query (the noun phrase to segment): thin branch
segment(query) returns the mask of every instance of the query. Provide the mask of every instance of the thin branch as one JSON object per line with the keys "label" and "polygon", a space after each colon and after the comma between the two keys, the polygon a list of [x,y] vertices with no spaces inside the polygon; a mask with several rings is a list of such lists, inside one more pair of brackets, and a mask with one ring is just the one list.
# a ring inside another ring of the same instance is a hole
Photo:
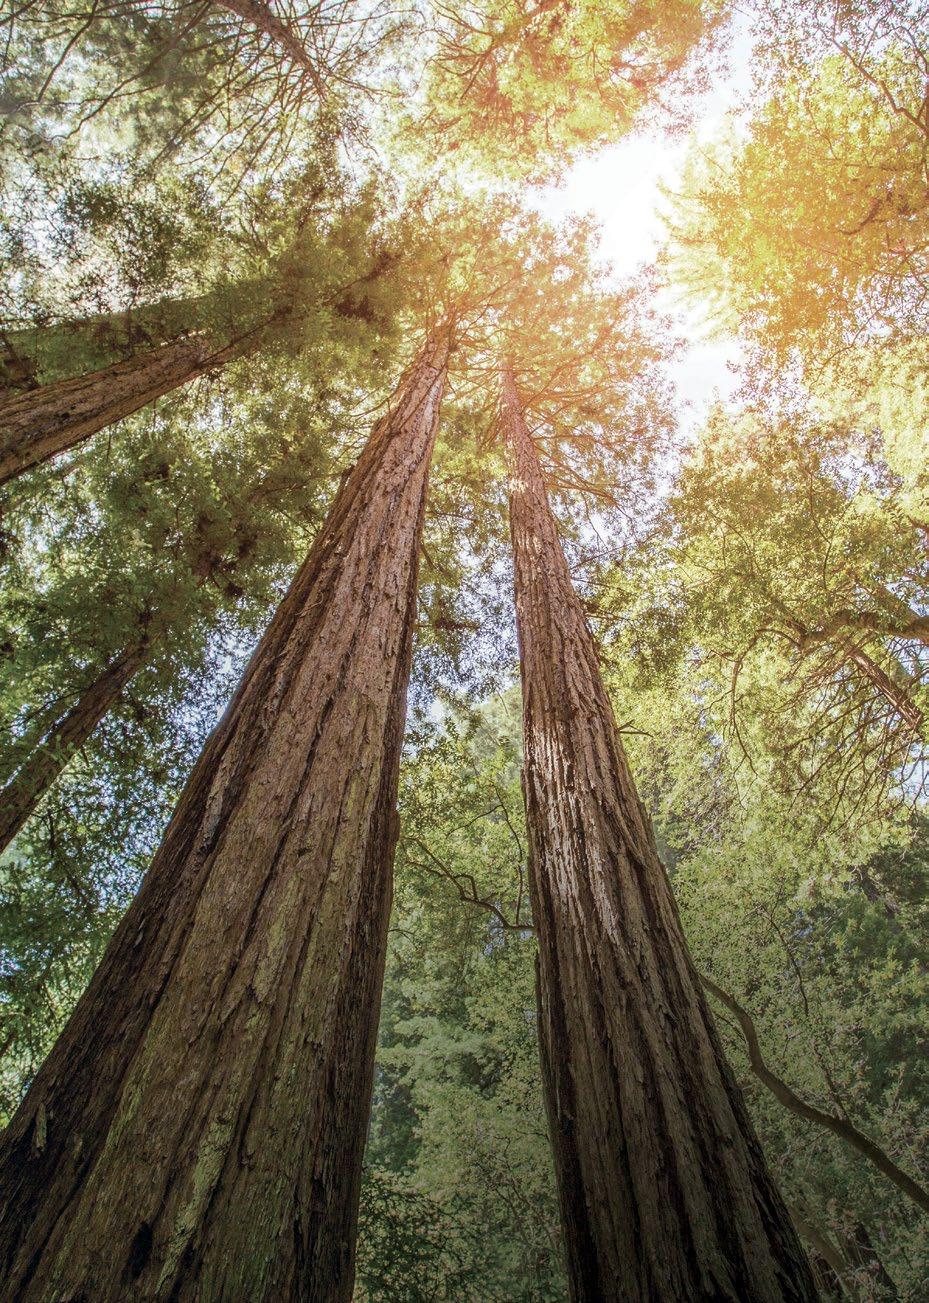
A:
{"label": "thin branch", "polygon": [[880,1146],[846,1120],[825,1112],[801,1099],[787,1084],[767,1067],[762,1054],[756,1029],[752,1017],[732,996],[704,974],[700,974],[700,979],[707,990],[729,1009],[737,1019],[747,1047],[752,1072],[785,1107],[799,1116],[828,1130],[861,1153],[910,1199],[925,1211],[929,1211],[929,1192],[899,1167]]}

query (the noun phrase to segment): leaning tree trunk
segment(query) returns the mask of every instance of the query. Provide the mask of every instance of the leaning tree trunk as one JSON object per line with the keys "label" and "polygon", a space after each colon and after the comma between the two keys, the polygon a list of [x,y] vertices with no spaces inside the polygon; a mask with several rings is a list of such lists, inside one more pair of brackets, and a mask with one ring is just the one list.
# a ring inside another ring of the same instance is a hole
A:
{"label": "leaning tree trunk", "polygon": [[813,1277],[789,1217],[767,1169],[737,1087],[724,1057],[684,939],[672,893],[626,762],[600,673],[594,640],[573,587],[510,369],[504,370],[501,413],[510,464],[510,507],[523,696],[526,809],[530,844],[532,905],[539,943],[539,1019],[543,1073],[573,1300],[776,1303],[817,1298]]}
{"label": "leaning tree trunk", "polygon": [[0,790],[0,854],[7,847],[23,826],[43,796],[57,780],[74,754],[88,739],[119,698],[124,688],[144,662],[150,646],[146,640],[122,649],[80,694],[73,707],[37,740],[35,746],[16,766],[11,776]]}
{"label": "leaning tree trunk", "polygon": [[321,99],[325,99],[325,85],[313,58],[298,36],[272,9],[264,0],[213,0],[213,3],[236,14],[286,52],[291,59],[308,73],[310,80]]}
{"label": "leaning tree trunk", "polygon": [[[219,306],[213,292],[194,296],[170,297],[148,304],[44,324],[0,329],[0,401],[5,401],[17,391],[40,388],[41,384],[95,369],[114,360],[190,336],[203,328]],[[41,383],[37,377],[41,374],[47,377]]]}
{"label": "leaning tree trunk", "polygon": [[204,749],[149,872],[81,1002],[0,1143],[0,1269],[8,1297],[27,1302],[60,1300],[285,1301],[344,1303],[352,1294],[355,1227],[391,895],[391,866],[398,827],[395,802],[416,603],[417,568],[428,474],[449,345],[444,328],[415,362],[340,493],[322,531],[255,653],[232,703]]}
{"label": "leaning tree trunk", "polygon": [[132,358],[74,378],[57,381],[27,391],[0,403],[0,484],[62,452],[167,393],[220,366],[244,351],[240,343],[217,349],[206,336],[184,337]]}

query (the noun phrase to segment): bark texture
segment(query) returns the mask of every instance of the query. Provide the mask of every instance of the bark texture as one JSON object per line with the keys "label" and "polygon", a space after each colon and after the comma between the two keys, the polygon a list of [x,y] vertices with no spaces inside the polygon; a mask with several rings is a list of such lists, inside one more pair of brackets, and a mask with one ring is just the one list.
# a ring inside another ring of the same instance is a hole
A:
{"label": "bark texture", "polygon": [[577,1301],[782,1303],[817,1298],[813,1277],[786,1208],[773,1184],[733,1077],[727,1066],[692,962],[647,815],[639,802],[600,674],[595,644],[573,587],[545,492],[538,458],[521,411],[511,371],[503,370],[502,419],[510,463],[510,506],[523,695],[525,796],[530,848],[530,886],[539,946],[539,1013],[542,1066],[566,1244],[571,1297]]}
{"label": "bark texture", "polygon": [[0,854],[7,847],[28,819],[47,790],[55,783],[73,755],[87,740],[117,700],[125,687],[145,660],[149,645],[141,642],[124,650],[114,657],[80,695],[73,707],[47,731],[28,756],[23,759],[0,791]]}
{"label": "bark texture", "polygon": [[138,1300],[343,1303],[351,1297],[357,1208],[391,895],[391,868],[397,829],[395,799],[416,604],[417,568],[429,464],[444,380],[449,338],[442,331],[412,367],[371,438],[256,652],[231,705],[203,751],[145,880],[85,994],[0,1144],[0,1295],[25,1302]]}
{"label": "bark texture", "polygon": [[226,363],[242,349],[234,344],[217,351],[204,336],[186,337],[88,374],[36,387],[0,403],[0,484],[62,452],[159,397]]}

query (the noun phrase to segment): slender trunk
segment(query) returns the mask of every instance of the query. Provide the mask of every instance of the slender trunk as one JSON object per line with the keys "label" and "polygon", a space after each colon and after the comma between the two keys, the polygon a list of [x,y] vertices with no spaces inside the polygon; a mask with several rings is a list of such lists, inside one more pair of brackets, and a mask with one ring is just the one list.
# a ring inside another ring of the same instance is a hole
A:
{"label": "slender trunk", "polygon": [[866,1226],[858,1221],[852,1234],[847,1237],[846,1242],[848,1259],[856,1266],[863,1269],[875,1283],[880,1284],[885,1299],[898,1299],[899,1293],[896,1284],[887,1271],[874,1246]]}
{"label": "slender trunk", "polygon": [[571,1296],[576,1301],[783,1303],[817,1298],[813,1277],[788,1214],[773,1183],[733,1077],[728,1067],[692,963],[647,816],[637,796],[599,670],[596,647],[571,581],[511,372],[503,371],[502,417],[510,465],[510,506],[523,697],[526,801],[533,913],[539,941],[539,1016],[542,1069],[564,1228]]}
{"label": "slender trunk", "polygon": [[101,1303],[127,1299],[346,1303],[352,1292],[357,1207],[391,895],[391,866],[398,827],[395,802],[416,603],[417,566],[428,474],[449,345],[444,328],[421,354],[379,423],[249,665],[233,701],[205,747],[145,880],[77,1008],[0,1143],[0,1267],[8,1296],[23,1303],[82,1298]]}
{"label": "slender trunk", "polygon": [[[60,719],[60,703],[53,701],[36,713],[27,732],[4,752],[0,752],[0,854],[19,831],[43,796],[57,780],[73,755],[87,740],[118,699],[121,693],[147,658],[153,642],[151,610],[144,621],[140,618],[138,639],[116,656],[80,694],[74,707]],[[201,556],[191,555],[191,570],[201,586],[217,576],[230,562],[233,568],[241,558],[234,543],[237,532],[226,556],[209,551]],[[249,496],[254,504],[276,482],[273,472],[263,478]]]}
{"label": "slender trunk", "polygon": [[132,358],[74,378],[54,382],[27,391],[0,403],[0,484],[55,456],[168,392],[223,364],[244,350],[239,343],[216,350],[205,336],[183,338]]}
{"label": "slender trunk", "polygon": [[858,1297],[857,1291],[846,1283],[845,1276],[852,1270],[838,1247],[821,1228],[812,1222],[798,1206],[792,1204],[790,1211],[795,1227],[802,1238],[811,1248],[811,1261],[820,1291],[827,1297],[841,1299],[848,1298],[857,1303]]}
{"label": "slender trunk", "polygon": [[118,699],[126,685],[142,664],[148,652],[148,644],[141,642],[126,648],[110,662],[81,693],[76,703],[41,739],[19,764],[0,792],[0,854],[7,847],[23,826],[43,796],[56,781],[74,754],[87,740]]}
{"label": "slender trunk", "polygon": [[213,0],[219,7],[229,10],[269,37],[272,42],[284,50],[294,62],[305,69],[320,99],[325,99],[326,90],[313,59],[297,35],[278,17],[264,0]]}

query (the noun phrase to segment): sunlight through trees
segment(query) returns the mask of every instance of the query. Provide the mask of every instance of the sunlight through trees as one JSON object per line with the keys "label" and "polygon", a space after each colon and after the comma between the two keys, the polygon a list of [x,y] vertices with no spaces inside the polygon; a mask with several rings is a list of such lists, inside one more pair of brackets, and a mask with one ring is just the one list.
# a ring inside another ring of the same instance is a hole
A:
{"label": "sunlight through trees", "polygon": [[929,7],[921,0],[670,0],[418,0],[407,6],[337,0],[10,0],[0,18],[0,1294],[23,1303],[196,1300],[200,1303],[679,1303],[922,1300],[929,1296],[929,914],[929,233]]}

